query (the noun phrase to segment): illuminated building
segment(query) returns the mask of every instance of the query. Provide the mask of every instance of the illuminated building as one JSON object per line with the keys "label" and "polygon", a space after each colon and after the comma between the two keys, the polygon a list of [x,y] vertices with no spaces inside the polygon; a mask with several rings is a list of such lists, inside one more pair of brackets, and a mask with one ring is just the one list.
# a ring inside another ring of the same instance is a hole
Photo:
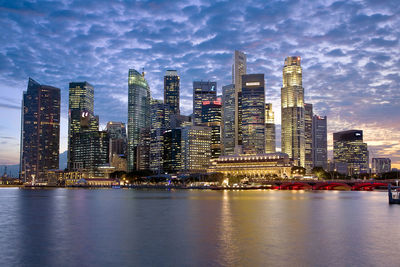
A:
{"label": "illuminated building", "polygon": [[315,115],[313,117],[312,127],[313,149],[313,167],[323,167],[326,171],[327,167],[327,117],[325,116],[323,117]]}
{"label": "illuminated building", "polygon": [[163,155],[163,170],[168,173],[175,173],[181,170],[182,164],[181,152],[182,150],[182,132],[181,128],[166,130],[163,135],[164,146]]}
{"label": "illuminated building", "polygon": [[110,162],[111,162],[114,155],[125,155],[126,151],[126,140],[127,142],[126,129],[125,124],[121,122],[113,122],[111,121],[107,123],[106,130],[110,139],[109,144],[109,156]]}
{"label": "illuminated building", "polygon": [[281,122],[282,131],[281,136],[282,152],[288,154],[293,160],[295,165],[305,167],[305,154],[304,103],[304,90],[302,86],[302,69],[300,63],[300,57],[286,57],[283,72],[283,86],[281,89],[281,114],[282,124]]}
{"label": "illuminated building", "polygon": [[135,152],[139,143],[140,135],[140,129],[146,128],[150,128],[150,89],[146,80],[143,73],[141,74],[134,69],[130,69],[128,76],[128,149],[127,153],[128,165],[128,172],[132,171],[136,169],[136,164],[137,160],[135,156]]}
{"label": "illuminated building", "polygon": [[217,97],[217,84],[216,82],[208,81],[194,81],[193,84],[193,119],[194,117],[193,124],[196,125],[200,125],[202,122],[202,103],[205,101],[216,101]]}
{"label": "illuminated building", "polygon": [[242,121],[241,125],[242,129],[242,148],[243,154],[265,154],[265,97],[264,74],[249,74],[242,76],[242,90],[241,94],[242,100]]}
{"label": "illuminated building", "polygon": [[220,158],[212,160],[208,172],[214,173],[214,172],[223,174],[225,178],[237,177],[261,179],[267,179],[272,176],[283,178],[289,178],[291,175],[292,162],[286,153],[271,153],[270,154],[231,156],[221,156]]}
{"label": "illuminated building", "polygon": [[74,170],[79,169],[78,162],[84,160],[77,155],[82,148],[78,147],[77,144],[81,142],[77,141],[80,133],[91,131],[98,131],[98,124],[94,117],[94,89],[92,85],[87,82],[71,82],[69,85],[69,103],[68,138],[68,170]]}
{"label": "illuminated building", "polygon": [[389,158],[372,158],[372,173],[379,174],[381,174],[392,171],[391,170],[391,159]]}
{"label": "illuminated building", "polygon": [[47,175],[47,171],[53,169],[58,169],[59,165],[59,148],[60,126],[60,89],[50,86],[40,84],[29,77],[27,89],[23,94],[23,98],[21,114],[21,139],[20,162],[20,179],[25,182],[29,182],[33,179],[42,183]]}
{"label": "illuminated building", "polygon": [[235,151],[235,88],[234,84],[230,84],[232,85],[223,86],[222,89],[223,92],[222,97],[222,155],[233,155]]}
{"label": "illuminated building", "polygon": [[265,153],[275,153],[276,151],[276,132],[274,118],[274,113],[272,107],[272,103],[266,103],[265,106]]}
{"label": "illuminated building", "polygon": [[241,150],[240,146],[242,145],[242,131],[241,127],[242,117],[242,113],[241,109],[242,105],[241,101],[242,95],[242,76],[246,74],[247,69],[246,54],[240,51],[235,50],[233,60],[234,62],[232,66],[232,82],[235,87],[235,113],[234,111],[235,117],[235,139],[234,137],[235,143],[235,150],[239,151]]}
{"label": "illuminated building", "polygon": [[150,137],[150,127],[146,128],[140,129],[139,139],[139,143],[136,148],[136,170],[149,170],[150,168],[150,142],[151,138]]}
{"label": "illuminated building", "polygon": [[165,75],[164,78],[164,103],[168,108],[165,115],[166,117],[166,128],[169,129],[171,128],[170,123],[170,117],[173,115],[179,115],[180,113],[180,107],[179,103],[180,99],[180,78],[178,75],[176,70],[167,70]]}
{"label": "illuminated building", "polygon": [[369,170],[369,155],[367,147],[367,144],[363,142],[363,130],[349,130],[347,131],[333,133],[333,141],[334,147],[333,151],[334,161],[337,162],[348,163],[348,174],[352,175],[356,175],[362,173],[367,173]]}
{"label": "illuminated building", "polygon": [[186,172],[205,172],[208,168],[210,163],[211,155],[211,128],[206,126],[187,126],[182,128],[181,152],[182,162],[182,170]]}
{"label": "illuminated building", "polygon": [[305,103],[304,106],[304,124],[305,156],[305,165],[306,171],[307,173],[311,173],[313,166],[313,137],[312,133],[313,117],[313,105],[311,104]]}
{"label": "illuminated building", "polygon": [[151,102],[151,118],[150,141],[150,170],[157,172],[161,172],[163,168],[163,155],[164,145],[163,136],[165,129],[165,106],[162,100],[157,100],[153,99]]}
{"label": "illuminated building", "polygon": [[202,125],[207,126],[211,128],[211,158],[218,158],[221,154],[221,102],[219,98],[217,101],[203,101],[201,115],[202,113],[201,121]]}

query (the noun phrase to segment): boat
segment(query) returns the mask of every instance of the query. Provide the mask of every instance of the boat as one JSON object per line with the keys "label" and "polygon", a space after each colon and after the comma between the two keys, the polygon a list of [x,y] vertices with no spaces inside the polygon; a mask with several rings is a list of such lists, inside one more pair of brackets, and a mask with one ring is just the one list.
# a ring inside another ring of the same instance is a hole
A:
{"label": "boat", "polygon": [[[400,186],[392,186],[389,182],[388,186],[388,190],[389,204],[400,204]],[[394,189],[392,192],[392,188]]]}

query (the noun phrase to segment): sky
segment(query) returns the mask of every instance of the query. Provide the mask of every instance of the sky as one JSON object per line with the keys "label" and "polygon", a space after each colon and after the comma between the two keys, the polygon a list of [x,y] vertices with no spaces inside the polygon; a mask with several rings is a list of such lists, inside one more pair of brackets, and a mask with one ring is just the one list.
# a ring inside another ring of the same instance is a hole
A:
{"label": "sky", "polygon": [[286,56],[300,56],[302,61],[305,101],[314,105],[314,114],[328,116],[328,148],[332,149],[332,133],[340,130],[359,129],[364,131],[364,141],[368,143],[370,157],[391,157],[393,167],[400,168],[400,51],[399,47],[400,9],[398,0],[321,1],[271,1],[265,0],[241,1],[128,1],[94,0],[76,1],[72,0],[36,1],[0,0],[0,164],[17,164],[19,160],[19,147],[21,118],[20,111],[22,96],[30,77],[41,83],[60,88],[62,93],[60,153],[67,149],[68,94],[68,82],[87,81],[95,86],[95,113],[99,115],[102,128],[109,121],[127,121],[128,70],[132,68],[140,71],[144,68],[153,98],[163,99],[163,77],[166,69],[177,69],[181,79],[181,113],[189,115],[192,111],[192,81],[197,80],[212,80],[217,82],[219,93],[223,85],[231,84],[231,67],[234,50],[241,50],[247,54],[247,73],[264,73],[266,82],[266,101],[273,103],[276,124],[280,130],[280,92],[282,84],[282,67]]}

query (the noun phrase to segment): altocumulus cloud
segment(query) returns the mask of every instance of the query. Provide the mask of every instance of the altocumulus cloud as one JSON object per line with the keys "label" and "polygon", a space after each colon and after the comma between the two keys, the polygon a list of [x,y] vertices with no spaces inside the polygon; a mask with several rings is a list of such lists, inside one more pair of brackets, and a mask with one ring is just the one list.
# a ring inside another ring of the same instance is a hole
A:
{"label": "altocumulus cloud", "polygon": [[[309,1],[303,0],[289,1],[134,1],[87,0],[83,1],[2,1],[0,8],[1,41],[0,52],[0,97],[10,97],[0,104],[1,117],[5,116],[5,110],[19,120],[17,108],[29,77],[62,89],[62,117],[67,118],[68,82],[85,80],[95,85],[95,109],[103,124],[110,120],[126,121],[127,100],[127,74],[129,68],[145,69],[153,97],[162,99],[164,70],[171,68],[177,69],[181,77],[182,112],[186,114],[191,114],[192,80],[217,80],[219,88],[231,82],[232,53],[236,49],[245,51],[248,55],[248,73],[265,73],[268,101],[273,103],[278,123],[280,123],[280,101],[281,71],[284,58],[289,55],[298,55],[302,57],[303,72],[306,101],[313,103],[315,113],[328,116],[330,132],[353,128],[365,129],[365,138],[375,156],[392,156],[400,164],[400,152],[398,144],[400,137],[400,75],[399,35],[400,23],[398,1]],[[19,136],[18,126],[9,129],[0,128],[1,134]]]}

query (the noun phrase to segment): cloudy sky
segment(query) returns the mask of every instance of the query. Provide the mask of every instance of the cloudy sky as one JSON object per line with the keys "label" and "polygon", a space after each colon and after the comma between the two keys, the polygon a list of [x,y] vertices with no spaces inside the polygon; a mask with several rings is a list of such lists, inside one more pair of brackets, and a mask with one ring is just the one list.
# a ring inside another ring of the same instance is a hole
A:
{"label": "cloudy sky", "polygon": [[99,115],[102,126],[111,120],[127,122],[127,77],[129,68],[145,69],[153,97],[163,99],[163,76],[166,69],[177,69],[181,77],[181,109],[183,114],[190,114],[192,107],[192,80],[217,80],[218,89],[231,82],[232,55],[235,49],[244,51],[248,57],[248,73],[264,73],[266,81],[266,99],[274,105],[276,123],[280,125],[280,90],[282,82],[282,68],[285,57],[291,55],[302,56],[303,82],[307,102],[313,103],[315,113],[328,116],[329,144],[332,148],[332,132],[351,129],[362,129],[372,157],[391,157],[393,162],[400,168],[400,51],[399,47],[400,11],[398,0],[321,1],[270,1],[266,0],[252,1],[128,1],[94,0],[76,1],[72,0],[38,1],[0,0],[0,164],[17,164],[19,159],[20,113],[22,93],[26,88],[29,76],[41,83],[58,87],[62,90],[62,116],[60,151],[65,151],[67,147],[67,137],[68,83],[72,81],[87,81],[95,86],[95,113]]}

